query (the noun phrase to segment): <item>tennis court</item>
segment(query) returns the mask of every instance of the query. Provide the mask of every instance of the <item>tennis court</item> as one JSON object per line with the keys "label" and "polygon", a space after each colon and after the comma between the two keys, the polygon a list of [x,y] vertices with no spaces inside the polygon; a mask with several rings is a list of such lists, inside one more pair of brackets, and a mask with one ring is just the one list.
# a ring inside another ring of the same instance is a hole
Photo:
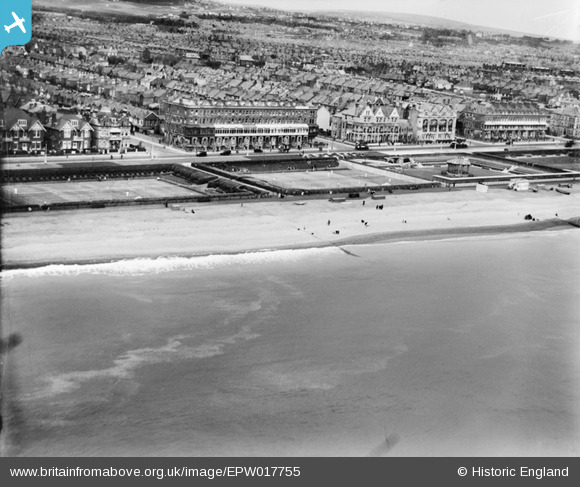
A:
{"label": "tennis court", "polygon": [[105,202],[115,200],[135,200],[149,198],[159,198],[203,196],[203,193],[188,189],[155,179],[134,179],[128,180],[109,179],[100,181],[82,181],[9,184],[2,187],[2,201],[9,206],[18,205],[33,205],[52,204],[64,202]]}
{"label": "tennis court", "polygon": [[[250,177],[246,177],[246,180],[263,181],[278,187],[286,189],[325,190],[334,189],[339,190],[342,188],[358,188],[409,184],[410,178],[407,176],[398,177],[398,173],[387,171],[378,173],[376,169],[370,168],[366,172],[363,166],[360,170],[343,168],[339,169],[318,171],[295,171],[255,174]],[[418,179],[412,182],[424,182]]]}

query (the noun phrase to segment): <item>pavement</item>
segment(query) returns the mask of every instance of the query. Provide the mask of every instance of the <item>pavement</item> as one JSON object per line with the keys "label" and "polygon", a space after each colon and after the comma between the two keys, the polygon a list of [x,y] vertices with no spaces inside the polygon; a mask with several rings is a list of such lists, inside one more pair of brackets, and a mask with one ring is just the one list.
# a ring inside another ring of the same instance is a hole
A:
{"label": "pavement", "polygon": [[173,146],[167,146],[165,143],[161,142],[159,137],[153,137],[138,133],[134,133],[130,138],[132,139],[131,143],[138,145],[141,142],[146,149],[149,154],[153,153],[153,157],[162,157],[166,155],[173,155],[177,154],[184,155],[190,155],[192,154],[180,148]]}
{"label": "pavement", "polygon": [[[132,143],[142,143],[148,150],[144,152],[129,152],[122,155],[117,153],[113,154],[99,154],[59,156],[48,156],[45,163],[45,156],[7,157],[2,158],[2,164],[20,168],[61,167],[69,163],[108,161],[123,165],[148,164],[156,163],[179,164],[195,162],[217,162],[228,158],[228,160],[237,160],[254,157],[254,153],[250,151],[240,151],[229,156],[222,156],[217,152],[210,153],[205,157],[196,157],[195,153],[186,151],[159,143],[158,139],[139,134],[132,136]],[[534,151],[556,149],[562,150],[566,149],[563,141],[557,140],[545,142],[519,143],[508,146],[500,143],[486,144],[479,141],[468,141],[468,148],[462,149],[452,149],[447,145],[383,145],[371,145],[369,152],[378,152],[384,155],[393,157],[412,154],[433,154],[455,152],[459,154],[474,154],[480,152],[495,152],[526,151],[533,153]],[[351,145],[320,139],[329,144],[321,150],[316,147],[303,149],[303,153],[325,155],[348,152],[360,154],[362,158],[367,151],[355,151]],[[279,154],[277,150],[271,151],[266,150],[262,155]],[[296,150],[292,150],[288,154],[293,156],[301,153]]]}

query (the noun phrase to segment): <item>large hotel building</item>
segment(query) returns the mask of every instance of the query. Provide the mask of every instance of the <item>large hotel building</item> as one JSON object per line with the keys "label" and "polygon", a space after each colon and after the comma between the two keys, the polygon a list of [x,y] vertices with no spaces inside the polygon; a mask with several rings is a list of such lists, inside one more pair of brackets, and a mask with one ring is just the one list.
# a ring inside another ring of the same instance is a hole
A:
{"label": "large hotel building", "polygon": [[300,147],[309,142],[317,135],[318,129],[316,122],[317,111],[314,107],[294,105],[285,105],[273,102],[260,103],[256,102],[231,101],[221,102],[207,101],[199,102],[182,98],[162,103],[161,113],[165,120],[165,135],[168,142],[179,146],[218,150],[229,149],[272,148],[282,146]]}
{"label": "large hotel building", "polygon": [[459,118],[463,127],[463,134],[467,137],[485,141],[495,142],[502,141],[508,142],[513,141],[530,141],[543,140],[546,136],[546,132],[548,128],[548,113],[534,105],[529,103],[473,103],[465,107]]}

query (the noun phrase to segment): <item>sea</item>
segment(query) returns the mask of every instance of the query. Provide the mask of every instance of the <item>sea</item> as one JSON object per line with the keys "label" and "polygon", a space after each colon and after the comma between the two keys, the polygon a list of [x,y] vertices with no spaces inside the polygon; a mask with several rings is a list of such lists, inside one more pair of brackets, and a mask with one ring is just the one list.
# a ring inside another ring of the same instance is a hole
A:
{"label": "sea", "polygon": [[578,456],[580,446],[580,230],[566,230],[491,236],[195,257],[142,259],[91,265],[62,265],[2,272],[2,338],[19,335],[21,344],[2,353],[2,411],[5,426],[0,436],[0,453],[4,456],[363,456]]}

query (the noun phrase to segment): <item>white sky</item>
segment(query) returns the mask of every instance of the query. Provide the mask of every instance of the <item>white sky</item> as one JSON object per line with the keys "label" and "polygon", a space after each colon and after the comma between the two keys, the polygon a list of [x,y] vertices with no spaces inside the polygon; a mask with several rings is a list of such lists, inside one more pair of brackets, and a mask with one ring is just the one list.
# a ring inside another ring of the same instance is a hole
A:
{"label": "white sky", "polygon": [[287,10],[311,11],[316,10],[350,10],[395,12],[427,15],[460,21],[476,25],[493,27],[546,36],[551,36],[573,40],[580,43],[580,0],[355,0],[218,0],[224,3],[267,6]]}

